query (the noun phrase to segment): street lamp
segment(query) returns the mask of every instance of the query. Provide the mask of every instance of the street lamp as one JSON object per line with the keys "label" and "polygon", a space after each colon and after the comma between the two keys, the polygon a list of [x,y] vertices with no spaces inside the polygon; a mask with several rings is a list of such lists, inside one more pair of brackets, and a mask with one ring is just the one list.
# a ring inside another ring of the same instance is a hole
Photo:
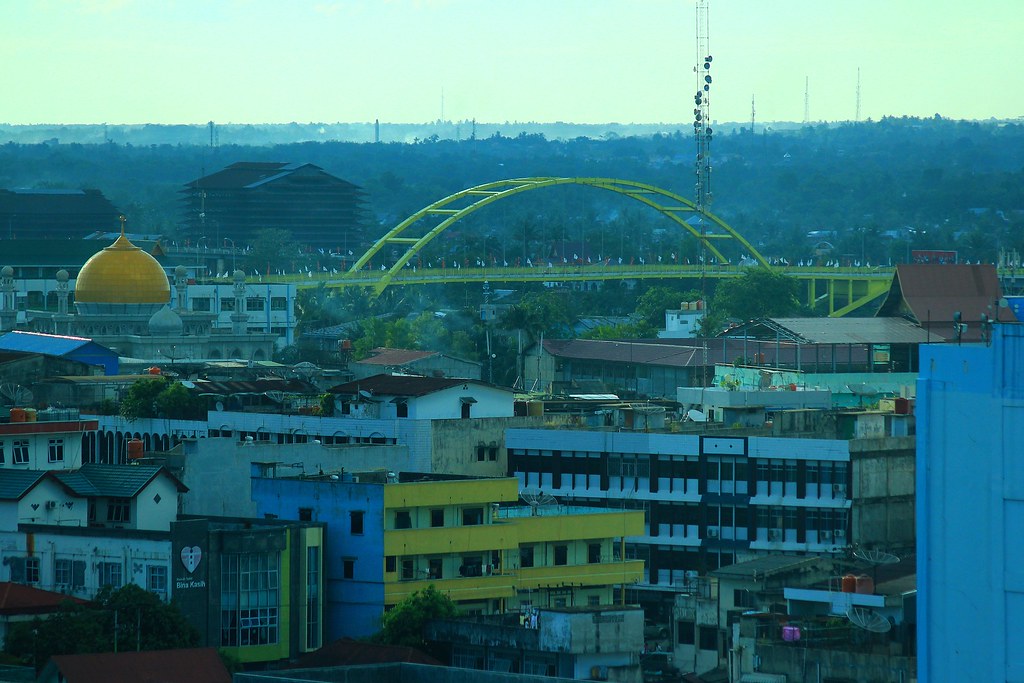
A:
{"label": "street lamp", "polygon": [[232,274],[236,270],[235,263],[235,243],[233,239],[225,237],[223,238],[224,242],[231,242],[232,267]]}

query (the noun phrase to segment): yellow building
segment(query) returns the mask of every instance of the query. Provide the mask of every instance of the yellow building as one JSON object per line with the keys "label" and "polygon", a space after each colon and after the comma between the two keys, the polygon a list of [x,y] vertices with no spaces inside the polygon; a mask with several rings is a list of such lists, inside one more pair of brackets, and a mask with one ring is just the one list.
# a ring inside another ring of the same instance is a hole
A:
{"label": "yellow building", "polygon": [[643,511],[550,505],[508,506],[519,501],[519,482],[514,478],[493,479],[456,479],[387,484],[384,489],[384,600],[385,610],[430,585],[454,599],[466,613],[490,614],[533,607],[613,605],[621,601],[621,587],[641,580],[644,561],[623,559],[622,546],[624,537],[644,534]]}

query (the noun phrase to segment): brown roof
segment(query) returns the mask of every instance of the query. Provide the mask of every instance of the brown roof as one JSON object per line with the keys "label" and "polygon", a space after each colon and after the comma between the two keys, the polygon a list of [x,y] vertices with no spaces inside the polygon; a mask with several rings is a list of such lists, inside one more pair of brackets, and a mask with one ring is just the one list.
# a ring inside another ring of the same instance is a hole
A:
{"label": "brown roof", "polygon": [[471,384],[479,386],[486,384],[479,381],[468,379],[406,375],[379,374],[366,378],[345,383],[329,389],[330,394],[357,395],[361,390],[374,395],[391,396],[403,396],[416,397],[431,394],[451,387]]}
{"label": "brown roof", "polygon": [[392,365],[399,366],[407,363],[438,355],[436,351],[423,351],[403,349],[377,348],[372,351],[373,355],[360,361],[361,364],[386,365]]}
{"label": "brown roof", "polygon": [[411,647],[376,644],[346,639],[341,639],[327,644],[317,651],[307,654],[285,668],[304,668],[346,666],[392,663],[399,662],[442,666],[442,663],[421,651]]}
{"label": "brown roof", "polygon": [[960,312],[962,321],[969,325],[963,339],[978,339],[980,322],[982,312],[991,318],[998,314],[999,322],[1011,322],[1015,320],[1010,310],[996,305],[1002,295],[996,268],[989,264],[977,265],[955,264],[936,265],[932,264],[902,264],[897,266],[890,291],[876,316],[906,316],[947,338],[953,337],[951,329],[954,312]]}
{"label": "brown roof", "polygon": [[[615,340],[549,339],[544,341],[544,350],[551,355],[563,358],[617,362],[633,364],[679,367],[699,367],[703,365],[704,355],[700,340],[688,339],[681,343],[655,343],[644,340]],[[723,352],[723,345],[733,350],[740,347],[735,340],[708,339],[708,365],[723,361],[727,354]]]}
{"label": "brown roof", "polygon": [[215,648],[194,648],[187,649],[135,652],[66,655],[57,655],[50,659],[39,678],[44,681],[54,668],[66,683],[231,683],[232,678]]}
{"label": "brown roof", "polygon": [[0,615],[44,614],[56,611],[60,604],[68,600],[80,604],[85,604],[85,600],[12,582],[0,582]]}

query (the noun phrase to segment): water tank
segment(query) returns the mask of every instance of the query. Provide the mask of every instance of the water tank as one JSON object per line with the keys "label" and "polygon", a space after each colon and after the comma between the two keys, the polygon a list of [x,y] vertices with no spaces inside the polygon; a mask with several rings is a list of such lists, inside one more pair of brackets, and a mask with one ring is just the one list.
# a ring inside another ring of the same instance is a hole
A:
{"label": "water tank", "polygon": [[158,367],[154,366],[147,369],[147,373],[151,375],[160,375],[162,370]]}
{"label": "water tank", "polygon": [[128,460],[136,460],[141,459],[144,455],[144,442],[138,439],[132,439],[128,441]]}
{"label": "water tank", "polygon": [[874,582],[871,576],[862,574],[856,577],[856,588],[855,592],[861,594],[874,594]]}
{"label": "water tank", "polygon": [[26,413],[25,409],[21,408],[12,408],[10,412],[10,422],[26,422]]}
{"label": "water tank", "polygon": [[845,593],[855,593],[857,586],[857,577],[852,574],[847,574],[842,577],[841,582],[841,591]]}
{"label": "water tank", "polygon": [[25,416],[25,422],[37,422],[37,410],[33,408],[24,408]]}
{"label": "water tank", "polygon": [[798,626],[790,625],[784,625],[782,628],[782,639],[787,642],[795,642],[800,640],[801,634]]}

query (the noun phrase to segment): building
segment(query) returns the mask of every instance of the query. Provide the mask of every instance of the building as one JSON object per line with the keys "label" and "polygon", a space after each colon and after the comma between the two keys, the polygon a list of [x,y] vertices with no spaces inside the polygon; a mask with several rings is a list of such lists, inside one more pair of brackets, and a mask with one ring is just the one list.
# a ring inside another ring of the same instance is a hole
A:
{"label": "building", "polygon": [[383,611],[430,585],[451,597],[466,614],[491,614],[522,610],[534,606],[612,605],[622,597],[615,588],[639,580],[643,563],[623,558],[615,540],[642,532],[641,512],[541,506],[518,506],[519,483],[513,478],[486,479],[411,473],[343,473],[301,477],[255,477],[252,495],[261,514],[283,519],[320,520],[327,522],[327,542],[333,550],[324,567],[329,638],[365,636],[377,632]]}
{"label": "building", "polygon": [[704,301],[698,300],[690,302],[682,302],[680,309],[666,310],[665,315],[665,329],[658,332],[658,338],[694,338],[698,336],[698,331],[706,314]]}
{"label": "building", "polygon": [[238,162],[214,173],[191,181],[183,189],[183,216],[187,233],[195,238],[210,236],[217,245],[225,238],[241,244],[248,243],[261,229],[279,229],[288,231],[295,242],[344,252],[361,245],[364,204],[365,200],[362,188],[332,175],[312,164],[265,162]]}
{"label": "building", "polygon": [[[890,289],[876,315],[880,317],[903,317],[915,323],[931,335],[933,341],[944,339],[955,341],[980,341],[988,334],[991,321],[1012,322],[1016,319],[1011,310],[1000,302],[1002,295],[996,267],[989,264],[899,264]],[[954,328],[954,324],[963,326],[958,333]]]}
{"label": "building", "polygon": [[[1020,411],[1024,394],[1024,327],[1013,324],[993,326],[991,344],[926,346],[923,350],[917,409],[919,424],[917,490],[919,616],[918,620],[919,678],[934,683],[964,680],[1024,680],[1024,558],[1019,540],[1024,530],[1024,464],[1019,455],[1019,445],[1024,439],[1024,414]],[[934,272],[949,268],[934,266]]]}
{"label": "building", "polygon": [[[115,376],[118,372],[118,355],[111,350],[87,338],[20,331],[12,331],[0,336],[0,351],[38,354],[47,357],[64,359],[102,368],[102,374]],[[71,371],[62,374],[74,375],[84,373]],[[39,375],[40,379],[45,375]]]}
{"label": "building", "polygon": [[459,378],[481,380],[482,363],[455,358],[439,352],[402,349],[376,348],[367,358],[349,363],[348,369],[353,373],[354,381],[376,375],[392,373],[416,374],[433,377]]}
{"label": "building", "polygon": [[98,189],[77,190],[3,189],[0,193],[0,232],[9,239],[81,239],[98,230],[115,228],[121,213]]}
{"label": "building", "polygon": [[38,411],[34,409],[12,408],[10,414],[9,421],[0,421],[0,472],[7,470],[61,470],[80,467],[85,461],[83,450],[88,435],[95,432],[99,423],[94,419],[82,419],[77,409],[59,409]]}
{"label": "building", "polygon": [[175,600],[186,617],[200,631],[202,643],[229,653],[243,663],[285,662],[318,649],[323,643],[325,570],[327,563],[323,523],[184,516],[171,525],[171,545],[174,555],[172,582]]}
{"label": "building", "polygon": [[644,612],[636,606],[611,605],[601,607],[539,608],[525,620],[514,614],[485,617],[436,620],[427,623],[425,639],[444,645],[452,667],[517,674],[553,676],[578,680],[640,681],[641,675],[640,663],[644,647],[643,636]]}

